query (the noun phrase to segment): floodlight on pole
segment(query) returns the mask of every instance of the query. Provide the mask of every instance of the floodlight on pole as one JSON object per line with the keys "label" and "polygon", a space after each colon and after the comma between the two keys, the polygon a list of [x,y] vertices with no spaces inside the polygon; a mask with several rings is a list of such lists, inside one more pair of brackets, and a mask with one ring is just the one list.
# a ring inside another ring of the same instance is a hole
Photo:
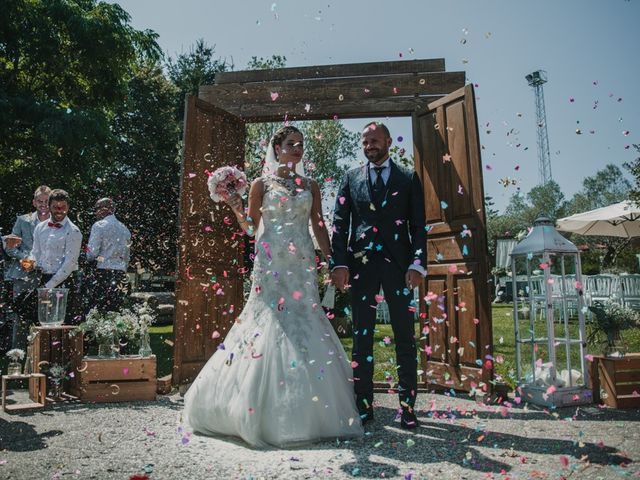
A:
{"label": "floodlight on pole", "polygon": [[543,87],[543,84],[547,82],[547,73],[543,70],[537,70],[525,76],[528,83],[534,90],[536,109],[537,135],[537,148],[539,160],[539,184],[544,185],[552,180],[549,143],[548,137],[546,116]]}

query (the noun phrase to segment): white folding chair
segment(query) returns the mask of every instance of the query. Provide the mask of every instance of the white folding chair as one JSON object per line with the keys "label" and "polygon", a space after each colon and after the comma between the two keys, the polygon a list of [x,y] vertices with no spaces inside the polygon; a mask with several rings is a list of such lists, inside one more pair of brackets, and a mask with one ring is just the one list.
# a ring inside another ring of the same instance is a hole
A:
{"label": "white folding chair", "polygon": [[623,305],[635,309],[640,310],[640,274],[633,274],[629,275],[620,275],[619,277],[621,297]]}

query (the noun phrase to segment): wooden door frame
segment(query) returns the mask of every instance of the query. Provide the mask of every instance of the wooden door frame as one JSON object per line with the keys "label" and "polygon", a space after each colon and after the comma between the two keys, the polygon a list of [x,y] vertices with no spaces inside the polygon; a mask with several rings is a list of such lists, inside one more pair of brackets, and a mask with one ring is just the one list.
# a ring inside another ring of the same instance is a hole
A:
{"label": "wooden door frame", "polygon": [[[225,111],[247,123],[259,123],[288,120],[293,121],[382,117],[411,117],[417,111],[465,86],[465,72],[446,72],[444,59],[420,60],[365,63],[285,68],[268,70],[257,70],[217,73],[214,85],[204,85],[199,88],[198,100],[215,108]],[[185,156],[188,147],[185,130]],[[424,310],[424,304],[420,301],[420,312]],[[177,294],[177,303],[181,300]]]}

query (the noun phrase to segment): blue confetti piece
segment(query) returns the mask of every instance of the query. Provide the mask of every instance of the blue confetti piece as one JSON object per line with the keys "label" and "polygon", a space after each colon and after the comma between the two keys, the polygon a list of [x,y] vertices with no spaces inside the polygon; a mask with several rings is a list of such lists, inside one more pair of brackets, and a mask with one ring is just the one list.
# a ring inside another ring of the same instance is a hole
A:
{"label": "blue confetti piece", "polygon": [[373,356],[367,356],[366,360],[368,361],[366,362],[373,362]]}
{"label": "blue confetti piece", "polygon": [[463,256],[467,256],[469,253],[467,245],[463,245],[462,254]]}
{"label": "blue confetti piece", "polygon": [[448,208],[448,204],[444,201],[441,201],[440,203],[441,207],[443,210]]}

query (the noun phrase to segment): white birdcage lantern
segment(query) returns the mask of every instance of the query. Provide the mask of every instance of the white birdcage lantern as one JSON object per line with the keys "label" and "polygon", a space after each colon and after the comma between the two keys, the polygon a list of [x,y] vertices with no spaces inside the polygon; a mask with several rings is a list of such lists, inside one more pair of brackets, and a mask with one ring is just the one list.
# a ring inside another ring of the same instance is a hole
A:
{"label": "white birdcage lantern", "polygon": [[511,265],[513,288],[513,316],[515,331],[516,373],[523,400],[540,405],[557,407],[590,403],[592,399],[591,391],[587,387],[585,315],[580,256],[577,247],[558,233],[549,219],[542,217],[536,220],[528,236],[515,246],[511,253]]}

